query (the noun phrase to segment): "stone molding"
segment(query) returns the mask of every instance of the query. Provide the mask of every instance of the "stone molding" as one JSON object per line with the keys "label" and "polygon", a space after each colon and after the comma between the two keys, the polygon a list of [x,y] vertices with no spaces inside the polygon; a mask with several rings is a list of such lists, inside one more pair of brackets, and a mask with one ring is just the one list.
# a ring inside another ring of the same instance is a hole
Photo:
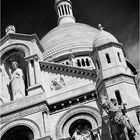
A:
{"label": "stone molding", "polygon": [[62,93],[51,97],[48,97],[47,100],[48,105],[54,104],[68,100],[74,98],[78,98],[80,96],[90,93],[95,91],[93,83],[86,85],[79,88],[78,88],[65,92]]}
{"label": "stone molding", "polygon": [[1,130],[0,139],[4,133],[13,127],[22,125],[26,126],[32,130],[34,134],[34,138],[36,139],[40,137],[41,137],[41,131],[38,125],[33,121],[29,119],[21,118],[23,119],[18,119],[6,124],[5,125],[1,127]]}
{"label": "stone molding", "polygon": [[8,34],[1,39],[0,42],[1,40],[1,46],[3,44],[8,40],[13,39],[20,40],[33,41],[35,40],[40,49],[43,54],[44,50],[41,44],[40,43],[40,42],[36,34],[31,34],[33,35],[24,34],[16,33],[14,34],[10,33]]}
{"label": "stone molding", "polygon": [[69,121],[77,115],[79,114],[79,117],[81,113],[82,115],[82,113],[88,116],[92,116],[90,117],[92,118],[96,121],[97,125],[97,126],[101,126],[101,124],[102,120],[101,122],[101,116],[99,110],[96,109],[96,108],[88,106],[78,106],[73,108],[72,108],[63,114],[59,119],[56,125],[56,138],[59,139],[62,137],[63,137],[62,131],[64,126],[64,124],[65,126],[67,122],[69,119]]}
{"label": "stone molding", "polygon": [[117,84],[124,82],[127,83],[131,84],[135,84],[134,81],[133,76],[130,76],[121,74],[121,75],[111,77],[107,79],[102,80],[99,84],[98,82],[97,88],[99,92],[104,88],[107,87]]}
{"label": "stone molding", "polygon": [[30,50],[28,46],[24,44],[20,43],[11,43],[11,44],[5,47],[0,49],[1,53],[0,52],[0,56],[4,55],[6,52],[12,49],[18,49],[23,50],[26,55],[29,55],[30,54]]}
{"label": "stone molding", "polygon": [[2,124],[7,122],[11,122],[12,121],[20,118],[28,115],[33,114],[40,111],[46,111],[47,109],[46,105],[44,104],[40,105],[36,105],[38,106],[28,108],[21,111],[15,112],[17,113],[12,113],[12,114],[1,117],[0,123]]}
{"label": "stone molding", "polygon": [[121,48],[122,50],[122,44],[118,43],[111,42],[97,47],[95,47],[93,48],[93,52],[96,51],[98,51],[103,50],[107,48],[114,47]]}
{"label": "stone molding", "polygon": [[66,75],[83,78],[89,79],[95,81],[96,75],[96,71],[95,69],[91,70],[86,69],[82,68],[75,67],[61,64],[56,63],[52,62],[54,63],[48,62],[41,62],[40,60],[40,66],[41,70],[44,70],[50,72],[57,73],[61,74]]}
{"label": "stone molding", "polygon": [[36,139],[33,140],[52,140],[52,137],[50,135]]}
{"label": "stone molding", "polygon": [[9,113],[13,111],[15,111],[29,106],[34,105],[38,103],[40,103],[44,101],[46,101],[44,93],[40,93],[42,94],[37,94],[33,96],[27,96],[18,100],[12,101],[8,103],[2,105],[0,111],[0,115],[5,115],[3,114]]}

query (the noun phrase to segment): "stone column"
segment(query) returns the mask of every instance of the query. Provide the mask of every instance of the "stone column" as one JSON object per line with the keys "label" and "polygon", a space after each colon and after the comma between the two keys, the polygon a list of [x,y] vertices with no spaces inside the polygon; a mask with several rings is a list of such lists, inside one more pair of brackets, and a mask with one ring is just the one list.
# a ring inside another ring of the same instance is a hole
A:
{"label": "stone column", "polygon": [[39,84],[40,82],[40,68],[38,60],[38,57],[34,58],[34,68],[35,80],[35,84]]}
{"label": "stone column", "polygon": [[34,72],[33,67],[31,63],[31,60],[26,61],[28,62],[28,70],[29,82],[29,86],[33,86],[35,83]]}
{"label": "stone column", "polygon": [[47,135],[49,134],[49,126],[50,128],[49,123],[48,114],[45,110],[45,112],[43,112],[43,120],[44,126],[44,130]]}

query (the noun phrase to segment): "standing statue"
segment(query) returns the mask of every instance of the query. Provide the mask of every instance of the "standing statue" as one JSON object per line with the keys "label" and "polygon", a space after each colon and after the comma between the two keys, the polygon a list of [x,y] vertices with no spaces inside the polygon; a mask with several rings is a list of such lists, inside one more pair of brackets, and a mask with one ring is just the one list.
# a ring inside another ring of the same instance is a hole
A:
{"label": "standing statue", "polygon": [[10,101],[10,96],[8,88],[9,82],[10,81],[8,76],[4,70],[4,68],[2,64],[0,67],[0,106],[2,104]]}
{"label": "standing statue", "polygon": [[12,91],[13,99],[14,100],[16,100],[17,99],[25,96],[25,91],[24,76],[22,71],[19,67],[18,69],[18,65],[17,61],[13,61],[12,64],[12,68],[9,72],[10,76],[10,82]]}
{"label": "standing statue", "polygon": [[115,98],[110,100],[105,96],[103,94],[100,99],[100,103],[102,107],[106,112],[109,116],[109,121],[110,127],[112,138],[112,140],[135,140],[136,129],[134,127],[128,117],[125,113],[126,111],[122,108],[117,105],[117,102]]}

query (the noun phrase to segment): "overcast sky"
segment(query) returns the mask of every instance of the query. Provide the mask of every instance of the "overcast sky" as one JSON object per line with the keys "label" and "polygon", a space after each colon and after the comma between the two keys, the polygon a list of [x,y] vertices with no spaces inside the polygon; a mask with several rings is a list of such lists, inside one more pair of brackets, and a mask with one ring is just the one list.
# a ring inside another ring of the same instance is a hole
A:
{"label": "overcast sky", "polygon": [[[99,23],[103,25],[105,30],[113,34],[120,42],[124,44],[124,47],[126,51],[127,56],[132,63],[138,68],[139,62],[139,6],[139,0],[71,0],[73,4],[73,13],[75,17],[77,22],[84,23],[88,24],[96,28]],[[16,32],[20,33],[31,34],[36,33],[40,40],[48,31],[54,28],[57,24],[57,17],[54,8],[54,0],[1,0],[2,8],[2,19],[1,26],[2,24],[1,32],[2,38],[5,34],[5,27],[9,25],[14,25],[16,28]]]}

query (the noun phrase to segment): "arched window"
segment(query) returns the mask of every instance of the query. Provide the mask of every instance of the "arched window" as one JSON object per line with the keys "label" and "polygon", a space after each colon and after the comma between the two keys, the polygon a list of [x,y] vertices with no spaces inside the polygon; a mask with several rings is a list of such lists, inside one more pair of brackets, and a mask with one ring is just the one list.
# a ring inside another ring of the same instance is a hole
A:
{"label": "arched window", "polygon": [[90,66],[89,60],[90,59],[86,58],[86,65],[89,66]]}
{"label": "arched window", "polygon": [[121,59],[120,54],[121,53],[117,52],[118,58],[121,63]]}
{"label": "arched window", "polygon": [[66,61],[66,65],[69,65],[69,63],[70,62]]}
{"label": "arched window", "polygon": [[83,58],[82,61],[82,66],[85,67],[85,62]]}
{"label": "arched window", "polygon": [[85,129],[90,130],[92,129],[92,126],[90,122],[84,119],[79,119],[75,121],[71,124],[71,125],[69,129],[69,133],[72,138],[73,133],[74,135],[75,130],[80,130],[78,131],[87,130]]}
{"label": "arched window", "polygon": [[22,126],[16,126],[10,129],[6,132],[3,134],[5,135],[3,135],[1,140],[33,140],[34,139],[34,135],[31,129],[25,126],[21,125]]}
{"label": "arched window", "polygon": [[120,91],[118,90],[116,90],[115,93],[117,99],[118,105],[121,105],[122,101],[121,94],[120,96]]}
{"label": "arched window", "polygon": [[81,64],[79,59],[77,59],[77,64],[80,68],[81,66]]}
{"label": "arched window", "polygon": [[108,53],[105,54],[107,62],[107,63],[111,63],[111,61],[110,57]]}

